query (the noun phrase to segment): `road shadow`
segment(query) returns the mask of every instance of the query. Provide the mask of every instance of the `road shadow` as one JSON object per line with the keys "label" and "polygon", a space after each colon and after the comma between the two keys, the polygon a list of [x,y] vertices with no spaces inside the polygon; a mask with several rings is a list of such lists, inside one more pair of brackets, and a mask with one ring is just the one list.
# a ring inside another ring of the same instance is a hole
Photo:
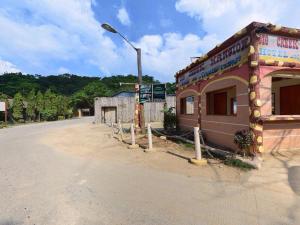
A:
{"label": "road shadow", "polygon": [[23,223],[19,221],[15,221],[11,219],[0,219],[0,225],[19,225],[23,224]]}
{"label": "road shadow", "polygon": [[300,195],[300,166],[293,166],[289,168],[288,169],[288,178],[289,184],[291,188],[294,192],[295,194]]}

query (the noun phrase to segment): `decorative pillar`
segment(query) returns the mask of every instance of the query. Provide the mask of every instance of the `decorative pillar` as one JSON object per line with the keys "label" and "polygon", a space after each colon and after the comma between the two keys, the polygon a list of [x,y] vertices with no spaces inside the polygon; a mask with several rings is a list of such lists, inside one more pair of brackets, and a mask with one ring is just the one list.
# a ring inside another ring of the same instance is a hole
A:
{"label": "decorative pillar", "polygon": [[250,130],[253,136],[253,150],[255,154],[263,152],[263,128],[261,120],[261,110],[260,89],[259,85],[260,81],[259,58],[258,47],[259,38],[258,34],[254,31],[252,31],[251,36],[252,44],[249,49],[249,66],[250,70],[249,77],[249,103],[250,109],[249,107],[250,121]]}

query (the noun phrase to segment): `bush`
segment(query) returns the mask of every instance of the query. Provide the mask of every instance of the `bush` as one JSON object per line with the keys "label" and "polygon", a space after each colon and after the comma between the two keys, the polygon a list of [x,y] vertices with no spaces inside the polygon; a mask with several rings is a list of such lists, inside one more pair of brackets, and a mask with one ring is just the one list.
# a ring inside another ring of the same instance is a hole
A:
{"label": "bush", "polygon": [[65,116],[58,116],[58,120],[64,120],[65,118]]}
{"label": "bush", "polygon": [[251,131],[247,130],[236,131],[234,138],[234,142],[239,148],[243,153],[245,157],[246,154],[250,154],[250,148],[253,144],[253,136]]}
{"label": "bush", "polygon": [[170,109],[165,108],[163,112],[164,112],[164,120],[163,125],[165,130],[175,129],[176,125],[176,116],[175,112],[172,111],[176,108],[172,107],[168,108]]}

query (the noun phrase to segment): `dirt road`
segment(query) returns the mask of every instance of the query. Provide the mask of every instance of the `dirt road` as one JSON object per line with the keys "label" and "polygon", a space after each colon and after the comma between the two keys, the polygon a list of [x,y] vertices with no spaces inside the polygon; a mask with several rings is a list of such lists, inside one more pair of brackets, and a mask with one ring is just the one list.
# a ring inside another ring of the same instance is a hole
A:
{"label": "dirt road", "polygon": [[278,154],[268,157],[262,170],[258,171],[244,172],[218,164],[209,165],[201,168],[188,164],[185,159],[163,152],[147,154],[137,150],[130,150],[116,140],[110,137],[110,129],[102,125],[92,125],[92,118],[87,119],[28,125],[7,129],[0,130],[0,225],[24,224],[49,225],[55,224],[64,225],[82,224],[95,225],[104,224],[115,225],[149,224],[194,225],[198,224],[215,225],[259,224],[263,225],[300,224],[300,155],[289,153],[282,155]]}

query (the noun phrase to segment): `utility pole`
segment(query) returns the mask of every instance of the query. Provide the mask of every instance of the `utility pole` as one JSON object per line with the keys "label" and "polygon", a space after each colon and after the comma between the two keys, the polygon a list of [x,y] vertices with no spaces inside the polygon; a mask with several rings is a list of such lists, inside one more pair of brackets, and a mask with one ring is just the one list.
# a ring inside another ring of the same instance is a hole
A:
{"label": "utility pole", "polygon": [[137,131],[138,127],[143,134],[145,131],[145,126],[144,111],[144,107],[143,103],[140,102],[139,95],[140,88],[142,84],[142,72],[141,53],[141,49],[136,47],[123,35],[110,25],[106,23],[105,23],[101,25],[102,28],[109,32],[118,34],[135,50],[137,54],[137,60],[138,78],[138,82],[136,86],[135,84],[135,90],[136,94],[135,99],[136,102],[134,111],[134,115],[135,127]]}

